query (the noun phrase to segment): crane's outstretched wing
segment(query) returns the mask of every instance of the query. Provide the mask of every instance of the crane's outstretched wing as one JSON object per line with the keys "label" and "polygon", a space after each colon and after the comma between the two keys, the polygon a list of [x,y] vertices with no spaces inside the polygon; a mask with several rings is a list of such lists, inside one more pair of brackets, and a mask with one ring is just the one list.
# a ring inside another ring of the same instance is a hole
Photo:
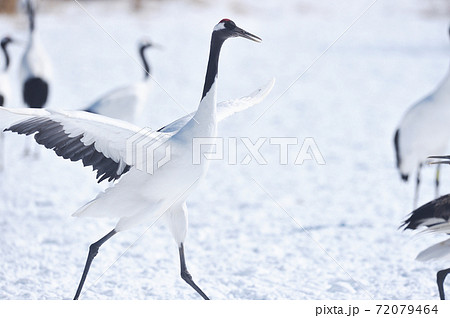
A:
{"label": "crane's outstretched wing", "polygon": [[[247,109],[263,101],[265,97],[269,94],[273,87],[276,79],[272,79],[262,87],[256,90],[247,96],[237,99],[221,102],[217,104],[217,120],[220,121],[236,113]],[[193,117],[195,113],[191,113],[159,129],[158,132],[171,133],[175,133],[179,130]]]}
{"label": "crane's outstretched wing", "polygon": [[92,166],[93,170],[97,170],[98,183],[104,180],[115,180],[128,171],[132,163],[127,161],[126,152],[127,140],[140,132],[140,128],[126,122],[98,115],[80,111],[56,111],[44,109],[31,109],[27,108],[17,109],[12,109],[0,107],[0,126],[1,130],[16,132],[20,134],[30,135],[35,133],[34,137],[37,142],[54,151],[58,156],[75,161],[81,160],[85,166]]}
{"label": "crane's outstretched wing", "polygon": [[[127,156],[127,145],[130,140],[136,140],[144,136],[147,142],[154,141],[163,142],[172,136],[188,122],[192,115],[187,115],[149,135],[149,129],[143,129],[127,122],[83,111],[58,111],[43,109],[17,108],[13,109],[0,107],[0,130],[10,131],[28,135],[33,134],[36,141],[49,149],[54,150],[57,155],[72,161],[82,160],[83,166],[92,166],[94,171],[96,170],[98,182],[105,180],[111,181],[117,179],[123,174],[127,172],[134,163],[132,157]],[[273,87],[275,80],[271,80],[268,84],[249,95],[239,99],[218,104],[218,120],[221,120],[235,113],[248,108],[258,103],[264,99]]]}
{"label": "crane's outstretched wing", "polygon": [[231,100],[218,103],[217,108],[217,120],[221,121],[238,112],[243,111],[262,102],[271,91],[275,83],[275,79],[273,77],[270,81],[260,88],[256,90],[249,95],[238,99]]}

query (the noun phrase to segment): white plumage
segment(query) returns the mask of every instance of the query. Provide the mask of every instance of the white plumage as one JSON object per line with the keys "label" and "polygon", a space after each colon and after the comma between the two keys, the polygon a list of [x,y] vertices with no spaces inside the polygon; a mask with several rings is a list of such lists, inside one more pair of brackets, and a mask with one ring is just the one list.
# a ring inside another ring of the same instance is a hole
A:
{"label": "white plumage", "polygon": [[[121,120],[82,111],[68,111],[45,109],[34,109],[20,108],[16,109],[6,108],[0,108],[0,127],[3,129],[8,129],[13,126],[32,120],[40,120],[60,124],[60,129],[52,130],[52,136],[56,136],[60,132],[64,133],[60,138],[63,145],[66,138],[75,138],[81,135],[82,146],[86,147],[92,145],[104,156],[111,159],[118,164],[117,174],[120,176],[123,171],[123,167],[127,165],[133,165],[132,161],[127,160],[127,140],[137,134],[143,133],[143,128]],[[247,109],[263,101],[270,92],[276,80],[272,79],[266,84],[253,92],[247,96],[237,99],[221,102],[217,104],[217,120],[221,121],[234,114]],[[178,119],[154,132],[154,139],[160,139],[160,144],[175,134],[190,121],[195,113],[191,113]],[[51,149],[57,150],[54,145]]]}
{"label": "white plumage", "polygon": [[399,166],[399,170],[402,175],[409,175],[415,171],[419,165],[424,163],[428,156],[445,153],[450,136],[450,130],[448,130],[448,119],[450,119],[450,89],[450,77],[448,74],[443,81],[433,93],[413,106],[405,115],[399,126],[399,149],[401,161]]}
{"label": "white plumage", "polygon": [[[405,114],[401,121],[395,134],[394,140],[397,162],[397,167],[403,180],[407,181],[411,174],[417,173],[415,194],[414,201],[414,208],[417,208],[418,192],[420,181],[420,169],[428,156],[445,153],[448,147],[450,136],[450,130],[448,124],[450,120],[450,73],[448,73],[437,88],[429,95],[411,107]],[[439,166],[437,166],[436,179],[436,197],[438,196],[439,178]]]}
{"label": "white plumage", "polygon": [[416,260],[424,262],[426,261],[430,261],[439,259],[448,258],[450,255],[450,239],[446,240],[431,246],[428,248],[422,251],[417,255]]}
{"label": "white plumage", "polygon": [[29,79],[34,77],[41,78],[49,83],[51,75],[51,66],[50,60],[46,51],[43,46],[38,33],[33,31],[32,30],[29,34],[27,43],[22,59],[20,70],[20,79],[23,84]]}
{"label": "white plumage", "polygon": [[[272,89],[275,83],[275,79],[271,79],[270,81],[260,88],[256,90],[247,96],[236,99],[224,101],[217,103],[217,119],[219,122],[225,119],[234,114],[245,110],[262,102]],[[174,133],[183,127],[195,114],[195,111],[193,113],[186,115],[159,129],[158,132],[170,133]]]}

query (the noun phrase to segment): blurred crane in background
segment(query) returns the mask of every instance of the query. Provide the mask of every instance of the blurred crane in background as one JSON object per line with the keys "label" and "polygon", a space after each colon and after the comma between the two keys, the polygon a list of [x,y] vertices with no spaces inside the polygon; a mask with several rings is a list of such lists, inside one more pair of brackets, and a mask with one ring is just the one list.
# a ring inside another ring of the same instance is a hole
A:
{"label": "blurred crane in background", "polygon": [[[449,144],[450,136],[449,122],[450,118],[450,74],[447,74],[435,91],[411,107],[406,113],[400,123],[395,133],[394,140],[397,167],[400,173],[402,180],[408,181],[410,175],[416,170],[416,181],[413,208],[417,207],[419,192],[420,178],[420,174],[423,164],[428,156],[445,153]],[[435,196],[438,197],[439,193],[439,185],[440,165],[437,164],[435,182]]]}
{"label": "blurred crane in background", "polygon": [[101,97],[85,109],[89,112],[103,115],[108,117],[115,118],[137,124],[137,119],[147,99],[149,91],[151,87],[151,71],[150,66],[145,56],[145,49],[156,46],[149,41],[141,41],[139,45],[139,54],[142,60],[144,71],[144,79],[132,85],[118,88],[109,92]]}
{"label": "blurred crane in background", "polygon": [[[4,106],[10,104],[11,92],[10,79],[8,73],[9,68],[10,64],[10,57],[7,48],[9,44],[13,42],[12,38],[6,35],[1,41],[0,45],[4,56],[4,66],[2,71],[0,71],[0,106]],[[3,132],[0,131],[0,171],[3,170],[4,162],[4,137]]]}
{"label": "blurred crane in background", "polygon": [[[51,71],[50,63],[46,53],[40,41],[39,36],[35,29],[35,22],[36,2],[32,0],[26,0],[25,6],[29,22],[29,31],[28,40],[22,59],[20,67],[20,77],[23,101],[29,108],[43,108],[47,102],[49,96]],[[29,152],[28,146],[25,149],[26,156]]]}

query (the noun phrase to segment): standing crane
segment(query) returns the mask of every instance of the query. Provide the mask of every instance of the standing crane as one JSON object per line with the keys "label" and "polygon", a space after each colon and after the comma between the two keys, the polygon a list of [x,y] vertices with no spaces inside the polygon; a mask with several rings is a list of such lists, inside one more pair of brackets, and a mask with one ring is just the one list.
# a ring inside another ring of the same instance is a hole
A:
{"label": "standing crane", "polygon": [[30,0],[26,1],[26,9],[29,21],[29,31],[28,40],[25,51],[23,55],[20,67],[20,76],[22,87],[22,95],[24,103],[31,108],[43,108],[47,101],[49,93],[50,83],[50,64],[46,53],[40,42],[38,34],[35,29],[35,4]]}
{"label": "standing crane", "polygon": [[[31,0],[26,0],[25,6],[29,22],[29,31],[27,44],[24,52],[20,66],[20,76],[22,95],[23,100],[26,106],[30,108],[43,108],[46,104],[49,96],[51,72],[50,63],[46,53],[40,41],[39,36],[35,29],[35,18],[36,4]],[[28,145],[26,145],[24,154],[28,155],[30,151]]]}
{"label": "standing crane", "polygon": [[[35,140],[64,158],[74,161],[81,160],[85,166],[91,166],[96,170],[98,180],[119,180],[73,214],[79,217],[103,217],[120,218],[114,228],[99,240],[91,245],[85,265],[74,299],[78,299],[80,295],[92,262],[102,245],[114,235],[143,223],[152,224],[164,216],[178,247],[182,279],[205,299],[209,299],[193,280],[186,266],[184,244],[188,225],[186,200],[199,182],[206,174],[208,165],[205,159],[198,164],[193,164],[193,150],[192,143],[195,138],[214,138],[217,134],[217,123],[233,113],[249,107],[258,102],[268,93],[273,85],[273,80],[264,88],[238,101],[220,104],[216,102],[219,57],[223,43],[229,38],[238,37],[260,42],[260,38],[239,28],[234,22],[228,19],[222,19],[213,29],[210,45],[210,51],[202,96],[197,111],[174,122],[149,135],[140,128],[129,123],[95,114],[74,111],[68,112],[39,109],[14,109],[0,108],[0,127],[21,134],[34,134]],[[152,148],[151,157],[137,158],[130,156],[129,142],[137,137],[146,137],[145,150]],[[147,170],[138,169],[139,163],[152,161],[167,154],[169,148],[170,159],[151,173]],[[207,152],[212,150],[213,145],[206,145],[201,150]]]}
{"label": "standing crane", "polygon": [[[420,179],[420,174],[423,164],[428,156],[438,154],[444,153],[447,149],[450,138],[450,131],[448,128],[448,123],[450,119],[450,74],[447,74],[435,91],[414,105],[406,112],[395,133],[394,140],[397,167],[400,173],[402,180],[408,181],[410,175],[416,171],[416,182],[413,207],[416,208],[418,202]],[[435,182],[435,197],[438,197],[439,191],[440,165],[437,164]]]}

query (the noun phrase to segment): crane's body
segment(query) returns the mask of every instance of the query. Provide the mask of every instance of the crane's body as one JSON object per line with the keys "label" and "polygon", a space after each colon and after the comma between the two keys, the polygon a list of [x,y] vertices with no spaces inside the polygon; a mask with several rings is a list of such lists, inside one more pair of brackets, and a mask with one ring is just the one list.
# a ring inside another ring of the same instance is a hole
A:
{"label": "crane's body", "polygon": [[398,155],[400,159],[398,165],[399,171],[402,176],[406,177],[413,173],[417,167],[425,162],[428,156],[444,153],[447,149],[450,138],[450,130],[448,129],[450,120],[450,77],[448,74],[442,82],[434,92],[416,104],[411,107],[409,111],[405,114],[398,128]]}
{"label": "crane's body", "polygon": [[143,110],[151,87],[151,82],[147,80],[128,86],[124,86],[111,91],[102,96],[85,109],[86,111],[110,117],[119,119],[133,123],[137,123],[137,119]]}
{"label": "crane's body", "polygon": [[[155,169],[151,175],[146,171],[139,170],[134,167],[120,179],[114,187],[109,188],[94,200],[76,212],[74,216],[97,216],[120,217],[119,221],[115,228],[117,232],[128,229],[143,222],[151,224],[169,209],[174,210],[180,209],[189,195],[195,187],[198,181],[205,175],[208,161],[204,160],[199,164],[193,164],[193,149],[191,141],[195,136],[209,138],[217,136],[216,101],[216,94],[214,90],[200,102],[199,110],[204,106],[207,110],[197,112],[183,127],[172,136],[163,137],[159,140],[157,148],[152,153],[153,158],[163,158],[166,150],[170,148],[170,159],[164,166]],[[208,145],[201,150],[208,152]],[[119,215],[110,215],[113,210]],[[135,191],[136,187],[141,191]]]}

